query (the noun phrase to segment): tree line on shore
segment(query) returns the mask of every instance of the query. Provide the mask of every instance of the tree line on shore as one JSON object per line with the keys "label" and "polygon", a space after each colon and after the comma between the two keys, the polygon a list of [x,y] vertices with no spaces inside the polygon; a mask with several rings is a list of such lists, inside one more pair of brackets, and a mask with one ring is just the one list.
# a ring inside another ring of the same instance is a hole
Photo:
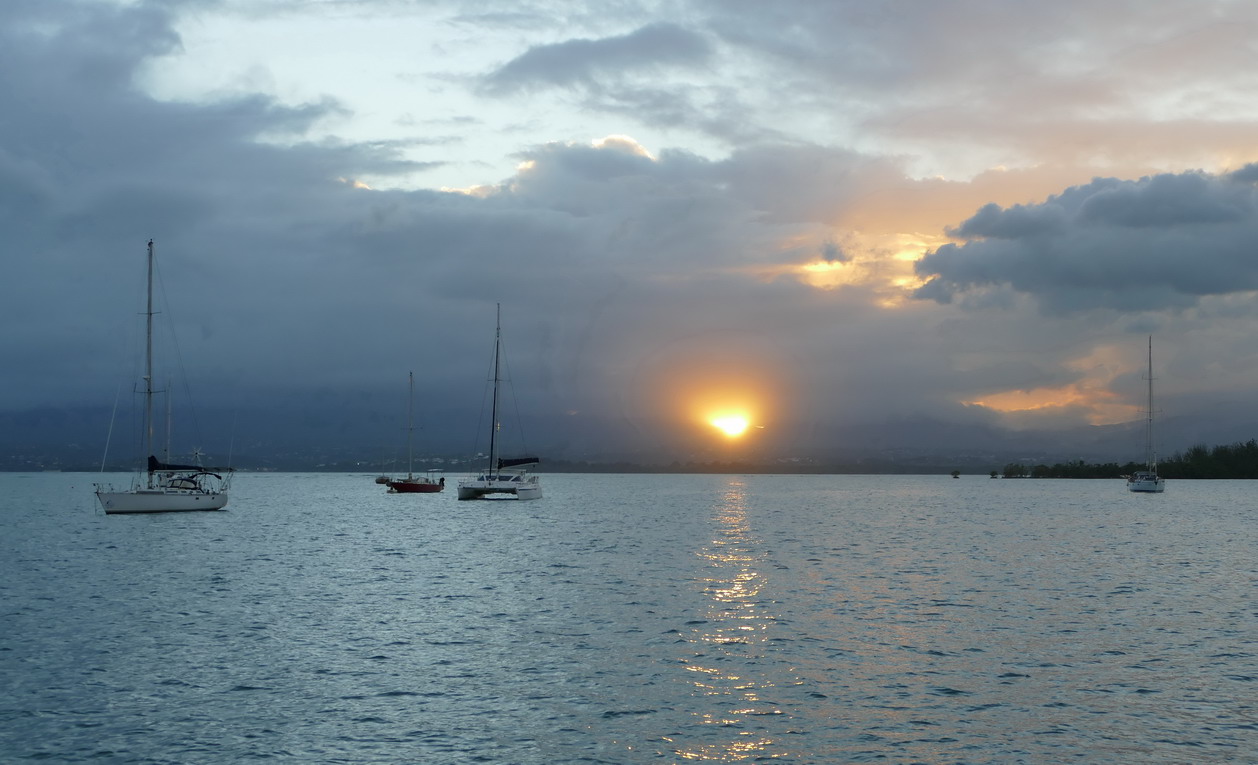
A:
{"label": "tree line on shore", "polygon": [[[1158,462],[1158,475],[1168,479],[1258,479],[1258,440],[1252,439],[1246,442],[1213,447],[1195,446],[1166,460]],[[1029,466],[1019,463],[1008,463],[1003,470],[1003,478],[1119,478],[1146,468],[1143,463],[1106,463],[1094,464],[1078,460],[1065,463]]]}

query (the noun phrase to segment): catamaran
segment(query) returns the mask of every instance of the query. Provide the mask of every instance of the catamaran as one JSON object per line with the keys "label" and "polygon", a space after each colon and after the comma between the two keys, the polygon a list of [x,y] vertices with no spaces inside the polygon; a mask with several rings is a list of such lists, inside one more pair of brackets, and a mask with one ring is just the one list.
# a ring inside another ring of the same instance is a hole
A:
{"label": "catamaran", "polygon": [[537,476],[530,472],[531,467],[539,463],[538,457],[503,458],[499,455],[498,432],[499,387],[502,381],[500,370],[501,345],[501,313],[499,304],[497,315],[493,369],[493,386],[490,435],[489,458],[486,468],[477,476],[461,480],[458,485],[457,496],[459,500],[479,499],[501,495],[513,496],[521,501],[542,498],[542,488]]}

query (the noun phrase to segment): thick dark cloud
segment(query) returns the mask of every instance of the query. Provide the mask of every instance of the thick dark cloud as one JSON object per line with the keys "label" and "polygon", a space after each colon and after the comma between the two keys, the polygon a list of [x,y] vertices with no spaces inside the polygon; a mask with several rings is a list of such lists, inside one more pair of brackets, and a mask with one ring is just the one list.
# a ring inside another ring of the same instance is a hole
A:
{"label": "thick dark cloud", "polygon": [[[755,371],[779,388],[800,383],[793,375],[821,374],[831,356],[802,350],[810,344],[831,342],[814,312],[825,309],[826,296],[788,279],[768,284],[741,269],[778,260],[779,240],[799,230],[779,198],[780,222],[766,219],[767,197],[740,158],[720,164],[678,151],[649,158],[630,141],[609,141],[600,147],[553,144],[527,152],[530,165],[507,183],[476,196],[432,191],[375,191],[353,187],[353,177],[403,172],[409,167],[378,145],[260,143],[259,135],[298,134],[336,103],[286,107],[259,96],[201,104],[155,102],[119,73],[103,84],[69,76],[55,82],[24,74],[43,72],[49,56],[70,72],[80,36],[94,36],[98,48],[147,12],[124,7],[84,20],[67,4],[42,38],[12,33],[2,88],[29,108],[0,122],[0,145],[23,149],[0,154],[9,273],[0,288],[8,330],[0,338],[0,354],[28,374],[5,381],[5,403],[11,407],[109,403],[128,371],[117,360],[136,350],[145,240],[157,240],[163,320],[173,322],[183,366],[202,403],[279,412],[295,408],[290,420],[347,424],[380,401],[394,402],[406,369],[415,369],[422,398],[445,413],[474,410],[490,347],[494,303],[502,302],[520,399],[538,416],[558,417],[546,430],[559,437],[566,416],[619,421],[645,434],[648,422],[678,419],[677,403],[662,399],[674,377],[711,386]],[[137,50],[127,59],[133,70],[156,51]],[[21,29],[23,20],[11,15],[6,30]],[[165,362],[175,353],[162,335]]]}
{"label": "thick dark cloud", "polygon": [[986,206],[950,233],[963,243],[943,245],[916,264],[917,274],[929,279],[916,296],[946,303],[963,296],[1007,288],[1033,297],[1048,311],[1063,312],[1109,308],[1118,311],[1151,311],[1192,307],[1203,297],[1245,293],[1258,289],[1258,259],[1252,246],[1258,233],[1258,193],[1248,170],[1217,176],[1200,173],[1166,174],[1130,181],[1098,179],[1034,205]]}

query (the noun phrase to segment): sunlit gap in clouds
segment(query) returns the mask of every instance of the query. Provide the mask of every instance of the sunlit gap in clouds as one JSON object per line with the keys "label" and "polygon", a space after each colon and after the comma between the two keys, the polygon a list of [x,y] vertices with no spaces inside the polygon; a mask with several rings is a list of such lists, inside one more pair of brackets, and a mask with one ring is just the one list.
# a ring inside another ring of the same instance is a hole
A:
{"label": "sunlit gap in clouds", "polygon": [[911,293],[926,282],[914,272],[914,264],[926,254],[951,240],[944,235],[934,236],[918,233],[867,233],[859,231],[847,231],[843,238],[842,258],[830,257],[832,232],[822,236],[815,234],[794,236],[780,243],[778,250],[782,255],[781,263],[753,267],[751,275],[763,281],[771,281],[785,276],[821,290],[831,290],[847,287],[861,287],[872,291],[876,296],[876,304],[883,308],[893,309],[902,306],[911,299]]}
{"label": "sunlit gap in clouds", "polygon": [[1079,410],[1091,425],[1109,425],[1128,422],[1138,418],[1143,410],[1139,401],[1127,401],[1112,389],[1115,380],[1124,375],[1135,374],[1142,368],[1138,359],[1131,358],[1127,350],[1113,346],[1099,346],[1081,358],[1070,361],[1064,365],[1078,374],[1081,379],[1063,386],[1008,390],[985,395],[961,403],[985,408],[1003,415],[1016,427],[1018,419],[1047,415],[1071,409]]}
{"label": "sunlit gap in clouds", "polygon": [[993,410],[1002,414],[1028,413],[1033,412],[1047,413],[1051,410],[1077,407],[1086,410],[1086,420],[1093,425],[1108,425],[1131,421],[1137,417],[1141,411],[1139,405],[1115,402],[1116,393],[1077,384],[1056,388],[1040,388],[1029,390],[1016,390],[999,393],[963,403]]}
{"label": "sunlit gap in clouds", "polygon": [[771,629],[777,625],[778,617],[766,609],[760,593],[767,581],[761,571],[765,563],[764,543],[753,534],[747,508],[746,484],[739,478],[729,478],[724,494],[711,510],[716,537],[695,553],[709,570],[699,581],[712,602],[704,622],[696,626],[689,640],[696,646],[693,659],[685,663],[697,696],[723,698],[720,704],[701,704],[706,709],[719,707],[721,711],[695,712],[699,725],[737,732],[725,741],[696,743],[676,748],[675,754],[682,759],[704,761],[738,761],[788,756],[773,740],[753,731],[748,716],[784,714],[776,705],[761,698],[761,693],[773,690],[773,684],[750,677],[758,663],[764,660]]}

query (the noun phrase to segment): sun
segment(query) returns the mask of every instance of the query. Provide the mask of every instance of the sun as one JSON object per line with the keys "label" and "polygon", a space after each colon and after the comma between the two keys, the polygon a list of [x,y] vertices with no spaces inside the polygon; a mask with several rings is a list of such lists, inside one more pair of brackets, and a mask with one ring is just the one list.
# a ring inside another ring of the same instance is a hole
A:
{"label": "sun", "polygon": [[746,416],[739,414],[724,414],[712,418],[709,423],[724,433],[727,437],[734,438],[741,436],[749,426],[749,422]]}

